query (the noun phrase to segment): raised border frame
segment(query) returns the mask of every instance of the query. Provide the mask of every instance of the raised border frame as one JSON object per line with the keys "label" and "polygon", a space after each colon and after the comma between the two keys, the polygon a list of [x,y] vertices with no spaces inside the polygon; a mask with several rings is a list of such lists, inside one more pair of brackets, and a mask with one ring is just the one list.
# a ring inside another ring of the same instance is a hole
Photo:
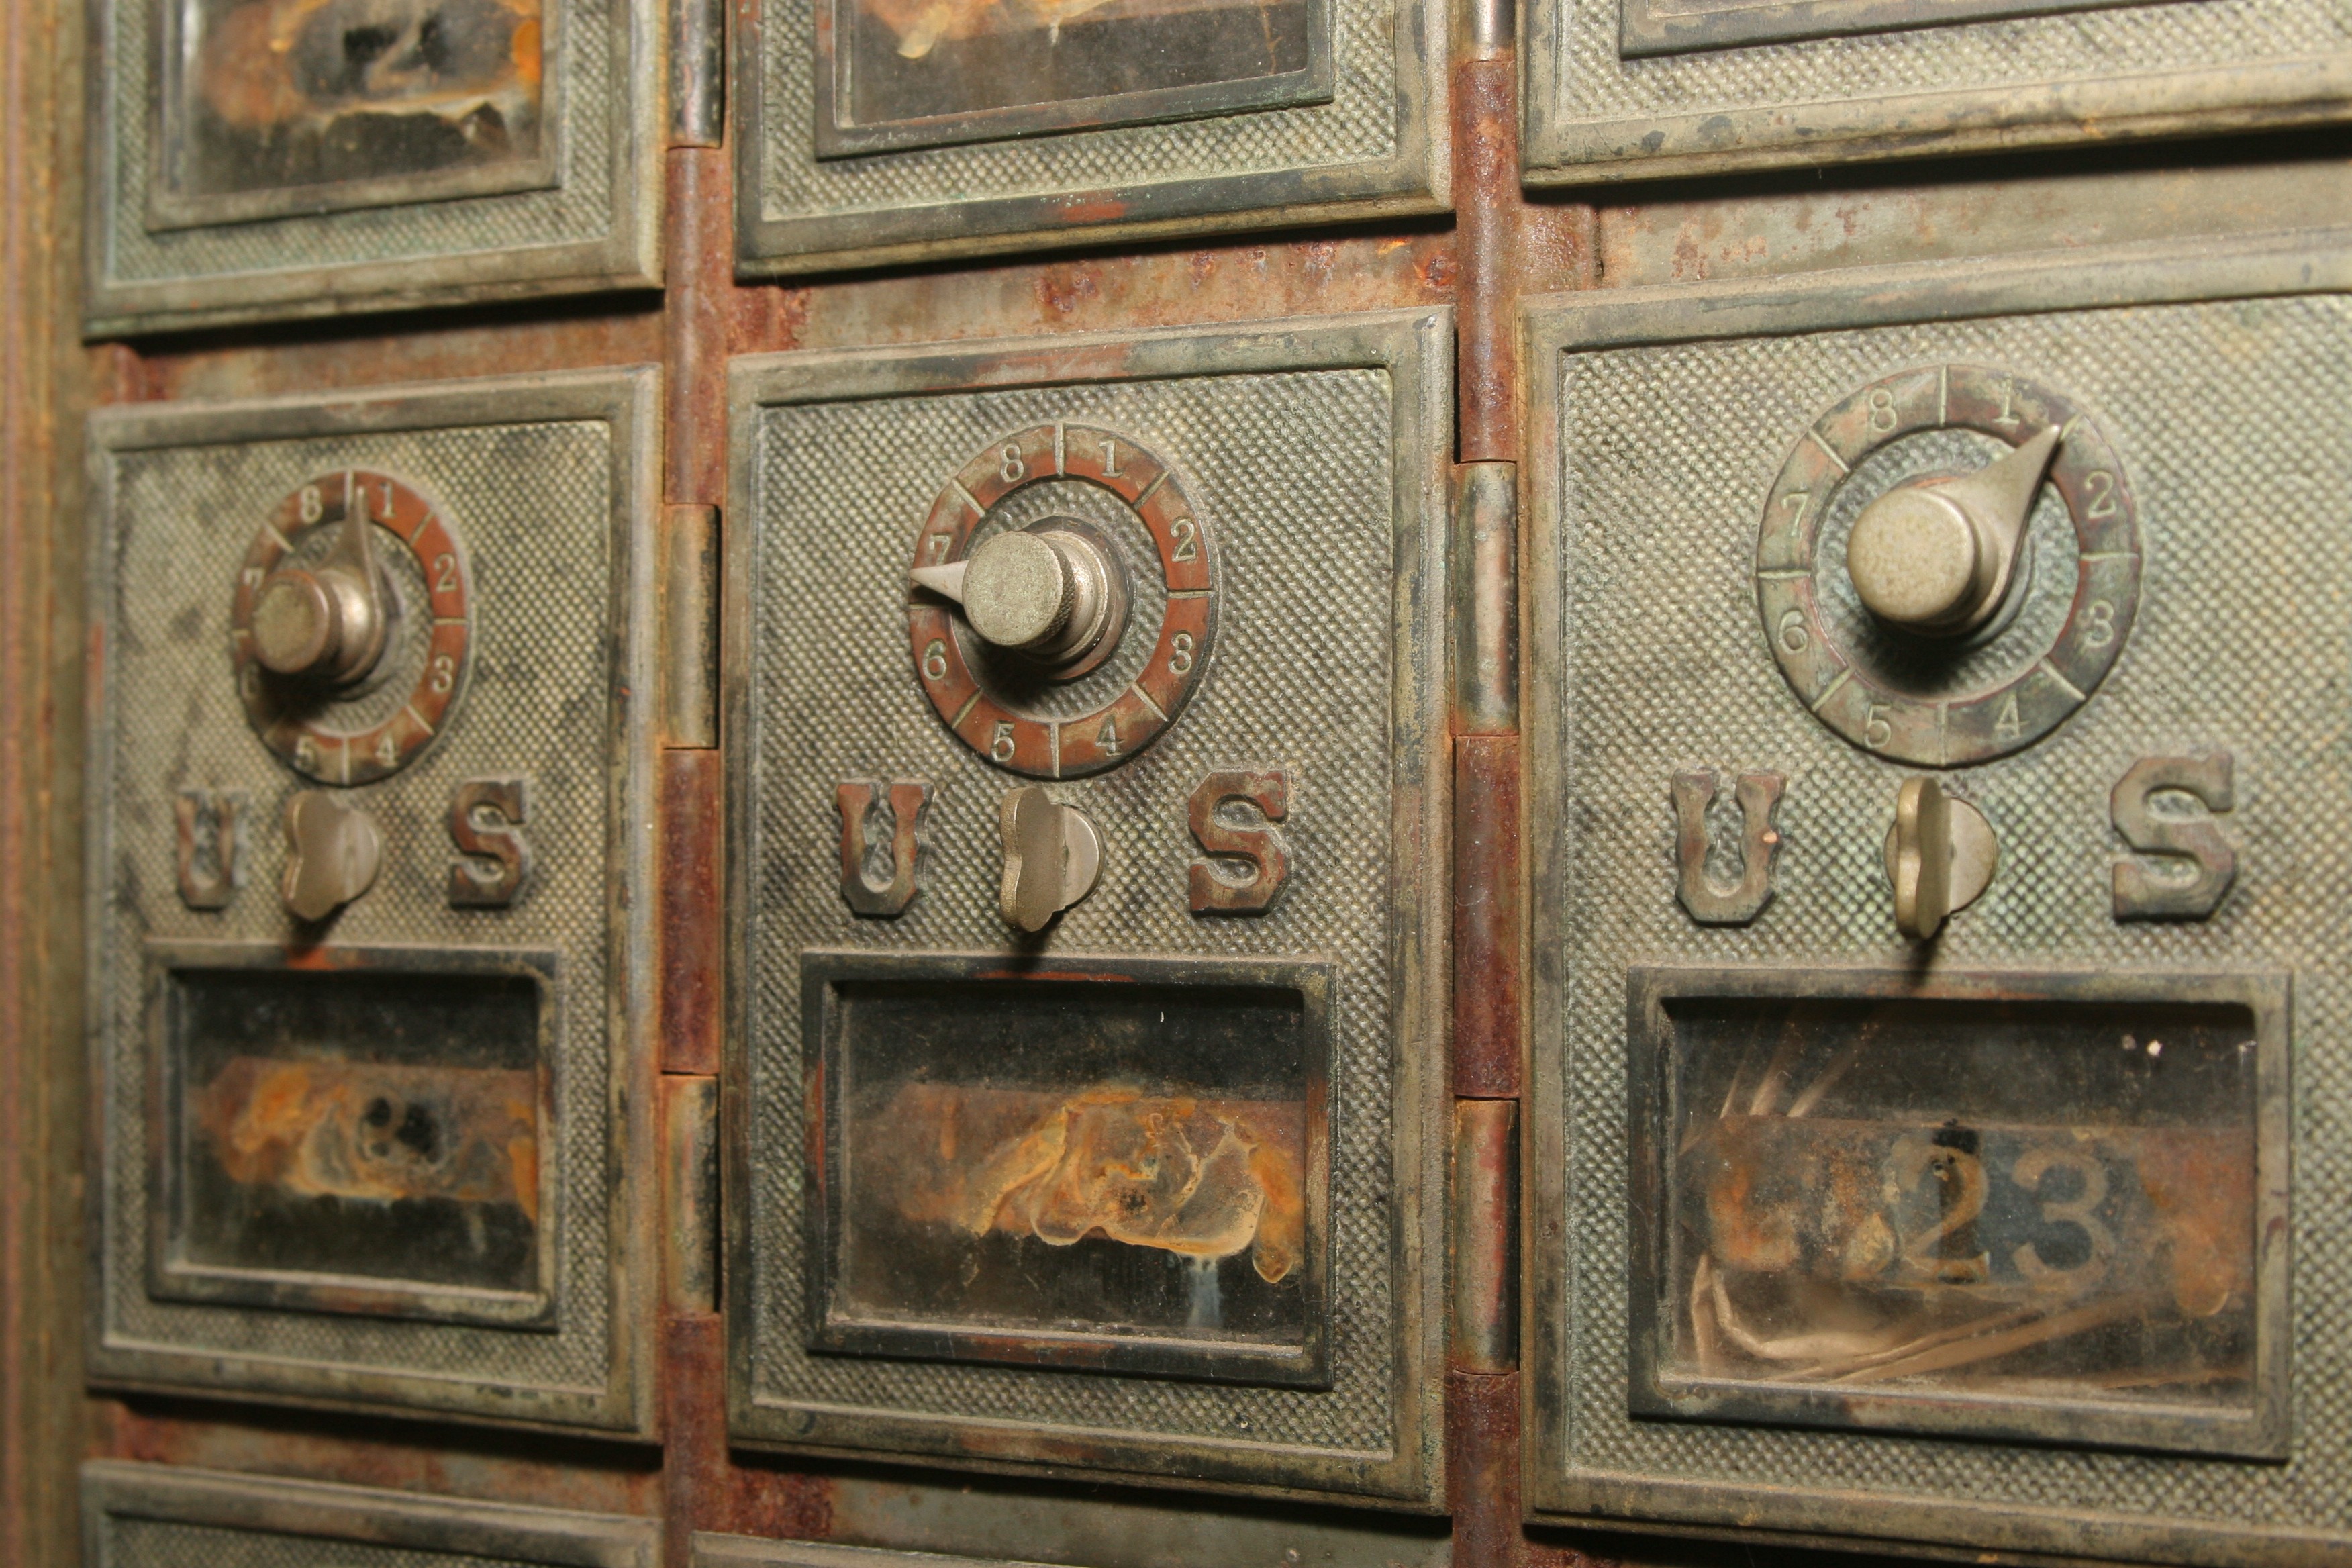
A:
{"label": "raised border frame", "polygon": [[[568,1018],[604,1024],[610,1189],[594,1196],[606,1210],[613,1291],[611,1353],[603,1387],[507,1386],[372,1368],[295,1362],[110,1339],[107,1321],[109,1244],[90,1248],[85,1356],[89,1381],[103,1387],[220,1394],[317,1406],[431,1412],[509,1425],[649,1432],[654,1425],[655,1316],[659,1294],[656,1171],[625,1153],[655,1142],[654,957],[654,697],[656,688],[653,527],[659,499],[657,374],[646,366],[373,387],[362,392],[235,402],[130,405],[92,416],[86,438],[87,515],[100,522],[85,569],[89,640],[83,774],[99,789],[114,775],[108,647],[114,634],[113,455],[132,450],[566,419],[606,420],[612,426],[611,582],[608,590],[610,688],[604,935],[610,954],[607,994],[566,998]],[[106,1108],[112,1103],[113,844],[109,813],[93,808],[84,835],[84,1013],[91,1096],[88,1234],[110,1237],[110,1146]]]}
{"label": "raised border frame", "polygon": [[[516,167],[383,179],[190,202],[163,190],[163,173],[152,165],[135,205],[151,231],[184,235],[269,223],[284,232],[325,234],[358,215],[468,199],[483,204],[479,242],[379,259],[311,262],[240,271],[190,269],[174,276],[124,280],[111,271],[124,142],[134,139],[151,148],[151,165],[164,153],[167,74],[157,58],[140,62],[147,88],[135,104],[121,97],[117,13],[124,7],[158,8],[171,0],[89,0],[87,12],[88,73],[83,329],[89,337],[660,286],[664,138],[660,122],[664,6],[654,0],[614,0],[608,39],[614,91],[602,101],[572,87],[571,60],[585,29],[563,16],[546,31],[546,47],[562,68],[545,72],[542,159]],[[497,202],[562,186],[578,152],[575,116],[602,115],[609,123],[610,167],[574,174],[604,187],[610,223],[597,237],[539,243],[499,236]]]}
{"label": "raised border frame", "polygon": [[[730,366],[729,515],[722,565],[721,684],[727,773],[722,1181],[730,1436],[746,1445],[871,1460],[878,1451],[929,1463],[1067,1477],[1077,1472],[1276,1496],[1385,1498],[1414,1507],[1441,1507],[1447,1149],[1442,1107],[1448,984],[1451,771],[1446,763],[1444,627],[1453,368],[1453,311],[1441,307],[1244,323],[740,358]],[[1087,1432],[1081,1456],[1066,1434],[1007,1421],[877,1413],[760,1401],[755,1388],[751,1251],[749,1038],[755,997],[748,968],[757,811],[751,766],[752,572],[761,524],[751,502],[758,410],[764,406],[1082,383],[1363,367],[1391,374],[1395,557],[1391,901],[1385,924],[1394,959],[1391,1366],[1392,1449],[1382,1460],[1270,1443]]]}
{"label": "raised border frame", "polygon": [[[1452,202],[1446,79],[1447,6],[1444,0],[1397,0],[1385,49],[1392,150],[1385,158],[1239,174],[1195,173],[1109,186],[1088,184],[1014,195],[971,196],[772,218],[763,216],[764,175],[775,106],[766,100],[764,63],[768,48],[799,47],[793,28],[766,23],[763,10],[784,0],[742,0],[731,31],[736,247],[739,272],[747,276],[786,276],[1068,245],[1375,218],[1444,210]],[[1135,126],[1124,116],[1115,123],[1059,128],[1076,159],[1087,138]],[[821,153],[817,127],[810,125],[801,153],[813,167],[835,156]],[[1329,71],[1335,78],[1362,65],[1336,49]]]}
{"label": "raised border frame", "polygon": [[[176,1050],[176,977],[188,972],[295,972],[282,948],[263,942],[150,941],[145,949],[148,968],[150,1235],[148,1273],[150,1295],[163,1299],[549,1330],[556,1327],[555,1247],[565,1197],[555,1159],[539,1161],[537,1288],[529,1292],[430,1285],[385,1277],[197,1265],[181,1259],[175,1247],[186,1171],[184,1064]],[[530,978],[539,995],[535,1051],[541,1079],[536,1106],[542,1140],[555,1124],[552,1088],[556,1042],[562,1038],[563,1000],[559,953],[538,949],[339,947],[325,950],[337,971],[415,975],[506,975]]]}
{"label": "raised border frame", "polygon": [[132,1518],[291,1537],[471,1556],[561,1568],[658,1568],[660,1521],[621,1515],[578,1513],[541,1507],[152,1464],[93,1459],[80,1467],[83,1548],[89,1568],[156,1568],[125,1561],[110,1549],[110,1521]]}
{"label": "raised border frame", "polygon": [[[2272,1459],[2287,1458],[2290,1409],[2289,979],[2282,973],[1932,972],[1924,978],[1894,970],[1673,965],[1634,965],[1628,978],[1629,1214],[1649,1218],[1633,1226],[1628,1332],[1630,1405],[1639,1415],[1874,1431],[1961,1435]],[[1675,1043],[1666,1005],[1685,999],[2017,1001],[2089,1006],[2104,1002],[2239,1005],[2255,1017],[2255,1363],[2252,1415],[2208,1407],[2153,1408],[2057,1397],[1990,1397],[1888,1391],[1877,1396],[1832,1392],[1818,1384],[1688,1378],[1665,1387],[1659,1363],[1666,1304],[1657,1289],[1667,1267],[1670,1186],[1664,1165],[1675,1142],[1670,1078]]]}
{"label": "raised border frame", "polygon": [[[558,184],[561,165],[563,74],[542,74],[540,146],[532,156],[494,165],[213,195],[185,194],[160,172],[177,169],[188,139],[184,94],[190,50],[178,46],[185,11],[194,0],[149,0],[154,10],[151,34],[150,155],[151,182],[147,193],[147,226],[153,231],[230,223],[551,188]],[[560,3],[551,5],[542,17],[541,58],[562,58],[566,19]]]}
{"label": "raised border frame", "polygon": [[1563,1326],[1574,1285],[1568,1256],[1539,1242],[1558,1234],[1565,1204],[1563,972],[1559,931],[1570,816],[1557,791],[1561,739],[1560,360],[1578,350],[1772,336],[1925,321],[2352,290],[2352,229],[2325,227],[2252,237],[1843,270],[1827,274],[1539,298],[1524,303],[1520,321],[1528,393],[1526,458],[1530,497],[1525,574],[1528,647],[1524,677],[1530,940],[1526,1033],[1530,1065],[1528,1180],[1523,1198],[1524,1498],[1530,1519],[1590,1524],[1600,1519],[1637,1530],[1737,1531],[1743,1541],[1778,1538],[1795,1543],[1922,1541],[2105,1560],[2189,1560],[2275,1568],[2352,1563],[2352,1537],[2298,1528],[2215,1526],[2006,1502],[1676,1479],[1668,1476],[1570,1470],[1565,1461],[1569,1347]]}
{"label": "raised border frame", "polygon": [[[1587,0],[1544,0],[1526,12],[1522,49],[1522,176],[1529,186],[1599,184],[1909,157],[1945,156],[2072,142],[2098,142],[2246,132],[2352,118],[2352,51],[2288,59],[2223,63],[2195,68],[2019,84],[2014,82],[1843,99],[1790,100],[1751,95],[1678,111],[1555,119],[1565,79],[1566,12]],[[1804,30],[1667,48],[1627,50],[1627,59],[1792,41],[1826,33],[1883,32],[1886,23],[1822,24]],[[2051,0],[2046,4],[2010,5],[2006,16],[2179,4],[2179,0]],[[1897,10],[1906,0],[1823,0],[1772,9],[1811,14],[1843,3],[1880,15]],[[1622,11],[1619,37],[1626,36],[1632,14]],[[1954,16],[1952,26],[1984,18]]]}
{"label": "raised border frame", "polygon": [[[846,1352],[1045,1366],[1081,1366],[1108,1372],[1328,1388],[1330,1131],[1339,1112],[1333,1072],[1335,965],[1313,960],[1168,957],[1055,958],[1050,977],[1026,974],[1000,953],[816,952],[802,958],[805,1079],[823,1094],[822,1177],[806,1187],[809,1254],[819,1268],[806,1299],[812,1348]],[[1127,983],[1169,986],[1188,984],[1296,992],[1301,999],[1309,1117],[1306,1151],[1307,1244],[1302,1278],[1306,1329],[1298,1349],[1231,1341],[1192,1341],[1170,1336],[973,1324],[970,1327],[835,1320],[829,1303],[847,1227],[841,1213],[852,1173],[844,1168],[843,1136],[846,1122],[839,987],[879,982],[1022,983],[1040,980],[1106,986]]]}

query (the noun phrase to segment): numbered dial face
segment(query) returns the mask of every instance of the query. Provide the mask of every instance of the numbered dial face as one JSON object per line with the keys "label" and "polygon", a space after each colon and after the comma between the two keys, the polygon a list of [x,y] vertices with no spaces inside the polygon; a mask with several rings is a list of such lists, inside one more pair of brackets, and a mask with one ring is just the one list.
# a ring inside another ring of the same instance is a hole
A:
{"label": "numbered dial face", "polygon": [[[394,773],[426,748],[442,727],[467,678],[471,603],[465,552],[452,527],[416,489],[394,477],[357,468],[319,477],[285,498],[257,531],[237,574],[231,617],[234,672],[248,721],[267,746],[295,770],[323,784],[360,785]],[[252,620],[264,586],[280,569],[314,566],[336,551],[345,523],[362,513],[370,529],[386,627],[383,652],[364,679],[337,688],[278,675],[265,666],[257,651]]]}
{"label": "numbered dial face", "polygon": [[[1215,624],[1214,564],[1205,526],[1173,469],[1150,450],[1113,431],[1056,422],[1024,430],[992,444],[954,476],[935,502],[917,541],[914,566],[944,566],[964,560],[978,539],[1014,525],[1026,491],[1066,491],[1073,484],[1108,493],[1109,504],[1078,524],[1112,549],[1125,534],[1136,541],[1128,567],[1157,580],[1138,595],[1122,644],[1058,694],[1050,679],[1030,679],[1018,662],[992,653],[943,597],[918,589],[908,605],[910,647],[919,685],[940,717],[967,746],[1008,772],[1041,778],[1068,778],[1103,771],[1139,752],[1169,725],[1190,699],[1206,667]],[[1063,526],[1066,520],[1049,518],[1039,526]]]}
{"label": "numbered dial face", "polygon": [[[1767,642],[1798,700],[1827,726],[1862,749],[1909,764],[1954,767],[2016,752],[2050,732],[2087,700],[2118,658],[2136,616],[2142,554],[2132,489],[2114,450],[2091,418],[2057,391],[2025,377],[1978,366],[1947,364],[1906,371],[1865,385],[1832,407],[1797,440],[1769,494],[1759,531],[1754,575]],[[1848,541],[1864,509],[1898,487],[1944,487],[1979,473],[2053,427],[2061,434],[2023,531],[2014,583],[1998,616],[1968,640],[1925,638],[1888,626],[1864,607],[1845,565]]]}

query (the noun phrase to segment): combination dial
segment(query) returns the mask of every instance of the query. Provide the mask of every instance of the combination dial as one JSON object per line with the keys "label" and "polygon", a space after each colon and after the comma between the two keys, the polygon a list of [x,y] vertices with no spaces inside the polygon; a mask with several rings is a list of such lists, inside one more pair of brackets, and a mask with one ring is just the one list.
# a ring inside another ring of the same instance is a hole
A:
{"label": "combination dial", "polygon": [[257,530],[236,581],[231,615],[233,669],[248,721],[266,745],[297,772],[331,785],[363,784],[396,772],[426,748],[439,731],[467,678],[471,603],[464,550],[448,522],[414,487],[387,474],[354,469],[319,477],[286,497]]}
{"label": "combination dial", "polygon": [[2142,566],[2137,513],[2125,468],[2094,419],[2057,390],[2025,377],[1981,366],[1946,363],[1903,372],[1861,387],[1831,407],[1797,439],[1769,493],[1758,538],[1754,583],[1767,643],[1798,700],[1822,722],[1862,749],[1904,763],[1945,768],[2020,751],[2053,731],[2087,700],[2119,657],[2135,620]]}
{"label": "combination dial", "polygon": [[[1214,564],[1207,531],[1180,478],[1163,458],[1124,435],[1089,426],[1062,422],[1034,426],[992,443],[947,483],[918,535],[908,604],[910,647],[919,685],[940,716],[965,745],[1007,772],[1040,778],[1072,778],[1108,769],[1143,751],[1175,718],[1197,688],[1207,664],[1215,626]],[[1074,505],[1073,485],[1089,495],[1086,506]]]}

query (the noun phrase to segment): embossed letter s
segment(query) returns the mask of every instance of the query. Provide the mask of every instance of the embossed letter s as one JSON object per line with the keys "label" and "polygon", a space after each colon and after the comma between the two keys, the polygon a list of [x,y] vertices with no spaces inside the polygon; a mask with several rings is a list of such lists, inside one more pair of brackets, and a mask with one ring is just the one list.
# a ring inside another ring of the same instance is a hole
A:
{"label": "embossed letter s", "polygon": [[891,823],[886,861],[881,855],[884,845],[878,835],[869,837],[868,823],[886,787],[880,781],[857,780],[837,784],[836,803],[842,822],[840,879],[842,895],[856,915],[889,918],[901,914],[915,898],[919,823],[930,797],[931,786],[927,781],[900,779],[887,784],[887,795]]}
{"label": "embossed letter s", "polygon": [[[1283,837],[1273,825],[1287,819],[1288,779],[1284,769],[1218,771],[1206,776],[1189,799],[1188,818],[1191,834],[1209,858],[1194,859],[1188,868],[1190,902],[1193,913],[1259,913],[1274,908],[1286,884],[1289,862]],[[1265,819],[1265,826],[1237,826],[1219,817],[1220,809],[1230,803],[1252,805]],[[1254,874],[1239,882],[1217,869],[1218,860],[1248,862]]]}
{"label": "embossed letter s", "polygon": [[1712,770],[1701,769],[1675,774],[1670,791],[1677,826],[1678,899],[1695,922],[1708,925],[1743,925],[1753,921],[1774,898],[1773,867],[1782,841],[1772,822],[1787,780],[1783,774],[1768,773],[1741,773],[1735,793],[1742,818],[1740,880],[1726,889],[1708,877],[1706,865],[1709,846],[1706,816],[1717,793],[1717,776]]}
{"label": "embossed letter s", "polygon": [[454,793],[448,816],[450,835],[462,858],[449,867],[448,902],[457,908],[505,908],[514,903],[530,870],[530,850],[520,830],[526,813],[526,782],[520,778],[479,778],[462,782]]}
{"label": "embossed letter s", "polygon": [[2191,795],[2214,815],[2231,811],[2234,804],[2233,759],[2227,751],[2195,758],[2146,757],[2134,763],[2111,792],[2111,815],[2116,831],[2135,852],[2168,861],[2168,875],[2158,875],[2145,860],[2121,858],[2113,864],[2113,913],[2116,920],[2207,919],[2219,908],[2235,879],[2234,852],[2212,818],[2158,814],[2150,806],[2154,796],[2167,793]]}

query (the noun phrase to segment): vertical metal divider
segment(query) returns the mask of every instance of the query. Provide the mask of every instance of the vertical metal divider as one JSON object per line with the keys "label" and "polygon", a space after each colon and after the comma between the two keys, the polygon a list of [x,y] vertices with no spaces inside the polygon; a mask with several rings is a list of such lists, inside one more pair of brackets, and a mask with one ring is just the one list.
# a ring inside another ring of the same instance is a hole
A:
{"label": "vertical metal divider", "polygon": [[720,1047],[723,764],[717,704],[718,563],[724,523],[726,321],[732,275],[732,200],[723,106],[724,9],[705,0],[672,0],[670,142],[665,170],[661,602],[663,630],[658,824],[659,1065],[663,1075],[664,1270],[661,1344],[663,1560],[667,1568],[687,1568],[695,1530],[726,1527],[719,1508],[728,1486],[724,1334],[719,1302],[718,1078]]}
{"label": "vertical metal divider", "polygon": [[1512,1568],[1531,1559],[1521,1522],[1521,1378],[1518,1364],[1518,1154],[1523,1085],[1524,892],[1518,699],[1518,528],[1523,373],[1517,324],[1520,292],[1531,277],[1591,284],[1591,209],[1528,203],[1520,183],[1520,78],[1515,0],[1463,0],[1456,9],[1451,79],[1457,259],[1457,435],[1452,629],[1454,809],[1450,1076],[1454,1098],[1448,1249],[1450,1325],[1446,1390],[1447,1489],[1456,1568]]}

